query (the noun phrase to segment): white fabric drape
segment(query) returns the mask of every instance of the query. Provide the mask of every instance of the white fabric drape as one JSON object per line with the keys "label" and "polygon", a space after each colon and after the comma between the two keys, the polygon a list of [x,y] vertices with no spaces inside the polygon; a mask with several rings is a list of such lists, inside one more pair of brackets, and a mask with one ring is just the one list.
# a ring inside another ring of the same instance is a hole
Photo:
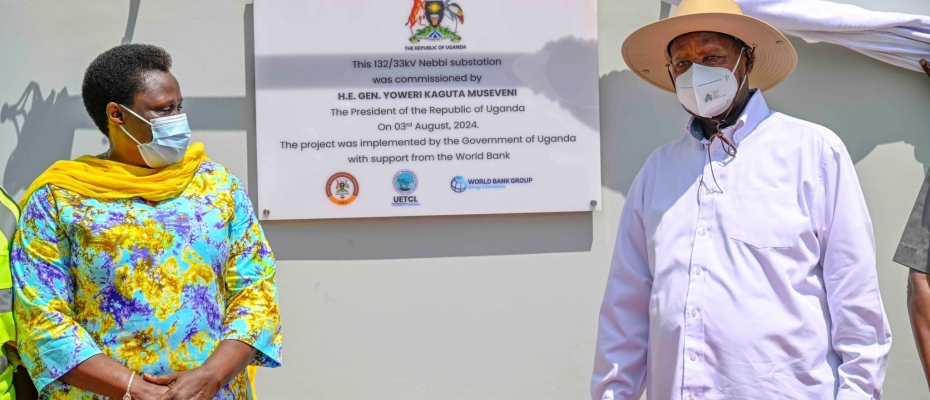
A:
{"label": "white fabric drape", "polygon": [[[736,0],[744,14],[763,20],[788,35],[795,36],[808,40],[827,42],[843,46],[868,56],[890,64],[915,71],[922,71],[919,63],[919,59],[930,59],[930,17],[926,16],[889,12],[872,11],[856,6],[820,0]],[[669,4],[678,5],[682,0],[662,0]]]}

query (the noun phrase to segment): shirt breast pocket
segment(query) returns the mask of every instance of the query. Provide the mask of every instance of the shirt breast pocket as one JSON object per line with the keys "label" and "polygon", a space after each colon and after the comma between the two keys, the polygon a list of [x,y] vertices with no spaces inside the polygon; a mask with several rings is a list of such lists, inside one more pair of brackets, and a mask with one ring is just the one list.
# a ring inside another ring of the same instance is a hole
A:
{"label": "shirt breast pocket", "polygon": [[739,186],[737,194],[737,202],[729,219],[728,234],[731,239],[756,248],[792,248],[802,233],[805,218],[798,204],[797,194],[796,190],[783,189],[767,187]]}

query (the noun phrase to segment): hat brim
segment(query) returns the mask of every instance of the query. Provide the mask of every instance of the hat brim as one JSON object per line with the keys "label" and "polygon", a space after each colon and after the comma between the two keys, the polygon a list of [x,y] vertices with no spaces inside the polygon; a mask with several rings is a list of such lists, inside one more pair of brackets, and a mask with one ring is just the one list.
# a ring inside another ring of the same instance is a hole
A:
{"label": "hat brim", "polygon": [[749,79],[750,87],[765,91],[779,84],[791,74],[797,66],[798,56],[793,46],[782,33],[770,25],[758,19],[743,15],[723,13],[702,13],[669,18],[645,26],[632,33],[623,43],[622,54],[624,60],[632,71],[653,85],[669,92],[675,92],[674,84],[669,77],[667,51],[669,43],[679,36],[689,33],[706,31],[723,33],[736,37],[751,47],[756,46],[754,67]]}

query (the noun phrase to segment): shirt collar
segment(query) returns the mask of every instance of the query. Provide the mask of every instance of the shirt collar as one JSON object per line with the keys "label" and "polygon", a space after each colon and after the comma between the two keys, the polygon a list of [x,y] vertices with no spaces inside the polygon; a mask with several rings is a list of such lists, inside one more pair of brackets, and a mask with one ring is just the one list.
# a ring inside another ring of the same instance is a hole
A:
{"label": "shirt collar", "polygon": [[[723,129],[722,132],[725,136],[732,139],[735,145],[752,133],[759,124],[771,114],[762,94],[758,89],[754,89],[751,93],[751,97],[739,119],[732,125]],[[692,116],[685,127],[686,131],[697,140],[702,142],[706,141],[702,127],[700,123],[696,118]]]}

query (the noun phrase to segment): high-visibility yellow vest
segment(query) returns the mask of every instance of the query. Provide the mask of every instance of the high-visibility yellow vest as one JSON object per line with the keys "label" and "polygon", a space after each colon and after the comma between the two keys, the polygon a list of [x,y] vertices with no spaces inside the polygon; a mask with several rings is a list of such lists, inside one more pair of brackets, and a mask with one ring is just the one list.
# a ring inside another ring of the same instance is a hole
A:
{"label": "high-visibility yellow vest", "polygon": [[[10,249],[20,214],[17,203],[0,187],[0,346],[10,346],[7,342],[15,345],[16,335],[12,305],[13,305],[12,278],[10,263]],[[10,400],[15,399],[15,393],[12,385],[13,377],[13,366],[4,352],[0,352],[0,393],[0,400]]]}

